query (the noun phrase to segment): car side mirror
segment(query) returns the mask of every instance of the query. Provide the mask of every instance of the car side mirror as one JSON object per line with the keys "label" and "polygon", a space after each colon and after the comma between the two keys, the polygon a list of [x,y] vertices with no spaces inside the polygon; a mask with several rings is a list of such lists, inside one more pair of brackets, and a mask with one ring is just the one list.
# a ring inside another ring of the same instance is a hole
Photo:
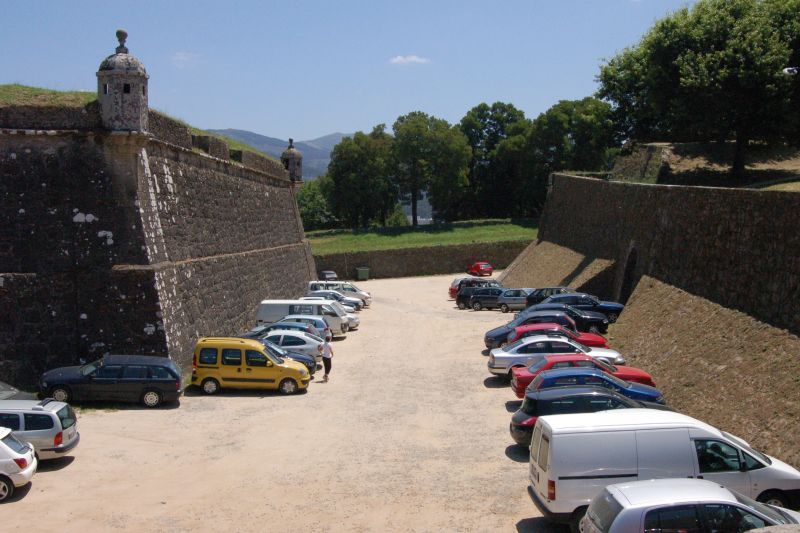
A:
{"label": "car side mirror", "polygon": [[268,361],[267,359],[265,367],[266,366],[267,367],[272,367],[273,365],[273,364],[269,359]]}
{"label": "car side mirror", "polygon": [[747,472],[748,470],[746,462],[742,461],[740,463],[739,471],[742,472]]}

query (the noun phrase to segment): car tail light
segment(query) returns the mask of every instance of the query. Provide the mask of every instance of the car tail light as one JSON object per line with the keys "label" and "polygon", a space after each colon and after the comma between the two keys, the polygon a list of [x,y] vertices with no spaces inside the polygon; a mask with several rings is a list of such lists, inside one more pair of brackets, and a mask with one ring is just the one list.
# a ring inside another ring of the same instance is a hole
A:
{"label": "car tail light", "polygon": [[53,445],[56,446],[60,446],[63,442],[63,432],[58,432],[55,436],[54,438]]}
{"label": "car tail light", "polygon": [[556,482],[553,480],[548,480],[548,499],[552,501],[556,499]]}
{"label": "car tail light", "polygon": [[526,427],[535,426],[538,417],[531,417],[518,424],[520,426]]}
{"label": "car tail light", "polygon": [[178,380],[176,380],[175,383],[176,390],[180,390],[180,381]]}
{"label": "car tail light", "polygon": [[20,469],[24,469],[28,466],[28,462],[26,458],[15,458],[14,461]]}
{"label": "car tail light", "polygon": [[192,367],[194,371],[197,367],[197,358],[196,354],[193,354],[192,363]]}

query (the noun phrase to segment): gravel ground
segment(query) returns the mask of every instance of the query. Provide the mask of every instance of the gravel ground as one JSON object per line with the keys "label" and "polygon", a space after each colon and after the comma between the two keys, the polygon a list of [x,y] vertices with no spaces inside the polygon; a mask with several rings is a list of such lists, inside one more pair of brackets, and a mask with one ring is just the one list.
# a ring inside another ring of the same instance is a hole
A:
{"label": "gravel ground", "polygon": [[362,282],[358,285],[373,293],[373,307],[360,313],[361,328],[334,344],[334,360],[330,383],[321,383],[321,372],[307,393],[289,397],[268,393],[226,393],[208,398],[189,390],[178,407],[153,410],[134,407],[115,410],[82,409],[78,422],[82,440],[73,457],[42,465],[31,483],[0,508],[0,522],[7,531],[179,531],[200,530],[237,531],[302,530],[329,531],[558,531],[542,520],[527,495],[527,451],[512,445],[507,426],[518,403],[506,384],[488,376],[482,341],[483,332],[511,318],[496,311],[458,311],[445,293],[453,275]]}

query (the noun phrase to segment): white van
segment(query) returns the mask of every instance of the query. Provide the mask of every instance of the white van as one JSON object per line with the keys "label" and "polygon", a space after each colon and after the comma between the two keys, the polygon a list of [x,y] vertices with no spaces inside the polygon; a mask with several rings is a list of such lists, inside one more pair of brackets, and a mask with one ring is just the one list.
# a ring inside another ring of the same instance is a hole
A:
{"label": "white van", "polygon": [[552,522],[569,523],[574,532],[591,500],[607,485],[624,482],[660,478],[693,478],[709,480],[758,500],[783,507],[794,507],[800,495],[800,472],[789,465],[755,450],[741,439],[680,413],[647,409],[625,409],[592,413],[545,416],[538,419],[533,431],[530,454],[528,494],[543,515]]}
{"label": "white van", "polygon": [[328,325],[333,335],[341,335],[347,333],[349,326],[349,321],[341,306],[336,307],[332,306],[330,301],[323,300],[319,301],[301,300],[264,300],[258,306],[256,318],[256,325],[269,325],[279,321],[287,315],[312,315],[322,317]]}

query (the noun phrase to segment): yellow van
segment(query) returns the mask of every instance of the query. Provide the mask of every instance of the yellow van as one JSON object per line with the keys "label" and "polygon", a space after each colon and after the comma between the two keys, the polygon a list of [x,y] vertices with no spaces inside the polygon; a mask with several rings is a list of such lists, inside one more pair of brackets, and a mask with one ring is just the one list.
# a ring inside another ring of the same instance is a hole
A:
{"label": "yellow van", "polygon": [[191,383],[200,386],[205,394],[215,394],[222,388],[251,389],[278,389],[281,393],[290,394],[306,389],[310,381],[309,372],[302,363],[277,357],[267,352],[259,340],[225,337],[203,337],[198,340],[193,355],[193,367]]}

